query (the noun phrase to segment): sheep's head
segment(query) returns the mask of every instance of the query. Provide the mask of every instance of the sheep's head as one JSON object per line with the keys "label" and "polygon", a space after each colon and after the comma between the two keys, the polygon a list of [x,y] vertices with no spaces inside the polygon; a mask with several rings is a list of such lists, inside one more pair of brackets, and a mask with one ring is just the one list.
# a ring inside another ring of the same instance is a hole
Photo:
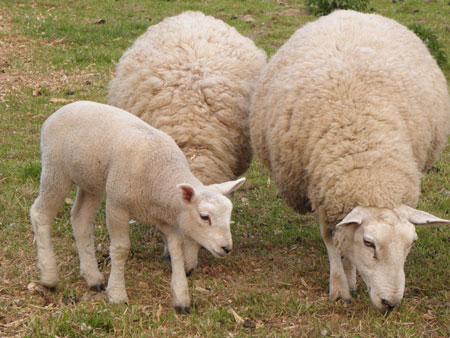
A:
{"label": "sheep's head", "polygon": [[367,285],[372,303],[381,311],[390,310],[399,304],[403,297],[405,284],[404,263],[413,243],[417,238],[414,224],[418,225],[434,223],[450,223],[450,222],[436,217],[430,214],[412,208],[405,205],[392,209],[386,209],[362,207],[356,207],[337,225],[333,240],[341,255],[355,265],[357,270]]}
{"label": "sheep's head", "polygon": [[177,186],[180,193],[180,199],[183,205],[179,220],[180,227],[184,235],[188,236],[212,253],[216,257],[225,257],[232,249],[232,237],[230,227],[232,204],[230,200],[225,196],[240,187],[244,182],[246,178],[242,178],[235,181],[231,181],[219,184],[215,184],[194,189],[190,184],[181,184]]}

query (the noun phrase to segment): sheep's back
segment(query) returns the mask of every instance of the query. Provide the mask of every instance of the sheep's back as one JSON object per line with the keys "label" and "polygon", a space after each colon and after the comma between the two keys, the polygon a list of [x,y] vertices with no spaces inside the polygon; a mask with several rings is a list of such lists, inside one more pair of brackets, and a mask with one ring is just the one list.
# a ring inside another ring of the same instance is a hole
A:
{"label": "sheep's back", "polygon": [[308,190],[315,181],[311,178],[315,171],[319,176],[323,168],[340,156],[361,150],[346,148],[346,143],[353,134],[361,138],[360,142],[349,142],[349,147],[365,144],[364,138],[388,150],[390,141],[404,143],[404,156],[411,152],[412,161],[418,170],[425,171],[437,157],[445,143],[450,121],[449,99],[445,79],[439,68],[420,39],[407,29],[392,20],[376,15],[363,14],[351,11],[338,11],[300,28],[274,55],[264,71],[256,88],[251,107],[251,135],[254,148],[264,165],[271,169],[281,194],[293,208],[303,212],[308,205]]}
{"label": "sheep's back", "polygon": [[215,183],[233,178],[243,173],[249,166],[252,156],[248,125],[249,101],[261,69],[265,64],[266,57],[263,51],[257,48],[251,40],[242,36],[233,28],[221,21],[197,12],[186,12],[178,16],[167,18],[160,23],[148,28],[122,56],[116,70],[116,77],[111,81],[108,96],[108,103],[124,109],[138,116],[156,128],[167,132],[176,142],[185,153],[194,173],[205,183]]}

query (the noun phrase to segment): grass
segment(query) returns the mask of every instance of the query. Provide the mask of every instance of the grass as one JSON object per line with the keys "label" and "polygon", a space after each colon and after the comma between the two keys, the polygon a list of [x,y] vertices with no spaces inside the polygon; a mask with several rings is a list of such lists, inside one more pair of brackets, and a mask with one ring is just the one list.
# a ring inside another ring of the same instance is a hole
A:
{"label": "grass", "polygon": [[[163,249],[161,241],[152,226],[131,226],[132,246],[126,277],[129,305],[115,306],[105,303],[104,294],[90,291],[79,276],[78,260],[69,222],[70,198],[66,202],[54,223],[53,234],[60,272],[60,284],[54,293],[50,292],[33,283],[39,278],[35,262],[35,247],[27,213],[38,191],[40,170],[39,131],[44,119],[65,103],[83,99],[106,102],[106,85],[113,75],[115,64],[124,51],[148,26],[187,9],[200,10],[223,20],[251,38],[271,56],[298,27],[315,18],[307,13],[303,1],[240,1],[136,0],[20,1],[0,0],[0,244],[0,336],[51,337],[146,337],[150,336],[289,337],[314,337],[323,335],[345,337],[442,337],[450,335],[450,269],[450,230],[448,226],[418,228],[419,239],[408,258],[405,267],[407,278],[405,296],[401,306],[387,317],[373,309],[361,280],[353,304],[331,303],[327,300],[328,279],[328,259],[313,215],[299,216],[292,212],[278,196],[266,170],[255,160],[249,172],[245,188],[234,194],[233,232],[235,249],[228,259],[216,260],[202,249],[199,267],[189,279],[193,308],[190,316],[178,316],[171,307],[170,280],[170,263],[160,259]],[[393,18],[406,25],[419,24],[435,32],[446,54],[450,56],[450,6],[443,0],[432,1],[414,0],[402,1],[380,0],[370,2],[368,10]],[[445,218],[450,218],[450,145],[434,168],[422,181],[422,193],[419,208]],[[101,268],[107,277],[109,271],[108,244],[103,208],[97,218],[95,228],[97,254]],[[450,80],[450,69],[444,68],[445,76]]]}

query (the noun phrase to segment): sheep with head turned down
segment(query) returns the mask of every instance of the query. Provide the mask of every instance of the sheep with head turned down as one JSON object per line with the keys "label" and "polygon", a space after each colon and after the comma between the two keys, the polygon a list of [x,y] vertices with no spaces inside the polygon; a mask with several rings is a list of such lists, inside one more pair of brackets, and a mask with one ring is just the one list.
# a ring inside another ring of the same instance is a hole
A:
{"label": "sheep with head turned down", "polygon": [[302,27],[276,52],[263,72],[253,97],[250,118],[252,142],[256,153],[266,167],[271,170],[280,194],[291,207],[301,213],[312,209],[317,217],[330,262],[330,300],[341,298],[350,303],[350,291],[356,287],[356,269],[366,283],[373,304],[382,311],[389,310],[401,302],[404,291],[405,279],[403,266],[412,244],[417,237],[413,224],[444,223],[450,222],[415,209],[419,199],[421,175],[429,169],[446,143],[450,122],[450,105],[446,79],[423,43],[415,34],[396,22],[378,15],[346,11],[337,11]]}
{"label": "sheep with head turned down", "polygon": [[[195,176],[206,185],[234,179],[245,172],[249,167],[252,157],[248,120],[250,100],[258,77],[266,62],[266,54],[250,40],[222,21],[198,12],[189,11],[173,17],[166,18],[161,22],[148,28],[122,56],[117,66],[115,76],[109,84],[108,103],[126,110],[142,119],[154,127],[169,134],[184,152]],[[186,270],[190,271],[196,267],[199,247],[195,243],[186,241],[186,250],[192,252],[190,261],[186,263]]]}
{"label": "sheep with head turned down", "polygon": [[51,223],[74,183],[77,187],[77,196],[71,212],[71,220],[80,260],[80,272],[90,287],[100,289],[104,283],[104,279],[98,268],[93,239],[93,224],[96,212],[104,196],[106,197],[106,221],[110,237],[111,272],[106,290],[109,301],[113,303],[128,302],[124,277],[125,262],[130,249],[129,224],[130,217],[142,223],[155,223],[166,238],[171,257],[172,271],[171,287],[174,307],[179,312],[188,314],[190,302],[184,265],[183,238],[189,238],[208,249],[216,258],[226,256],[232,249],[230,226],[232,203],[224,195],[238,188],[246,179],[205,186],[191,173],[185,156],[173,140],[166,134],[153,128],[135,116],[115,107],[92,102],[80,101],[62,107],[45,121],[41,134],[42,170],[39,195],[29,211],[37,245],[38,266],[41,274],[41,283],[48,287],[55,287],[58,280],[56,261],[50,238]]}

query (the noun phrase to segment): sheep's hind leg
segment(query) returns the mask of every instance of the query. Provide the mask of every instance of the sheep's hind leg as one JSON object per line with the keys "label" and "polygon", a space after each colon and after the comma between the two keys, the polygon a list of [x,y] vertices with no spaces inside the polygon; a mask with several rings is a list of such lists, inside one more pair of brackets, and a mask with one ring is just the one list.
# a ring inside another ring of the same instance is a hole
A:
{"label": "sheep's hind leg", "polygon": [[44,286],[51,289],[56,287],[58,280],[58,273],[55,254],[53,248],[51,240],[51,229],[52,223],[57,213],[60,209],[63,203],[64,199],[70,192],[72,185],[71,181],[54,173],[50,173],[44,169],[41,175],[41,179],[39,195],[31,207],[30,212],[31,223],[34,234],[37,247],[37,265],[40,271],[40,283]]}
{"label": "sheep's hind leg", "polygon": [[167,241],[167,245],[170,253],[172,269],[171,289],[173,297],[173,306],[178,313],[187,314],[190,312],[190,301],[187,281],[184,264],[184,243],[182,234],[178,230],[167,224],[159,225],[159,230],[163,233]]}
{"label": "sheep's hind leg", "polygon": [[330,264],[330,284],[329,297],[331,301],[336,301],[341,298],[345,303],[350,304],[351,302],[351,297],[347,278],[342,262],[341,257],[338,251],[333,244],[331,234],[328,234],[323,226],[321,224],[321,234],[326,246],[329,260]]}
{"label": "sheep's hind leg", "polygon": [[111,272],[109,278],[106,290],[109,302],[114,304],[123,303],[128,303],[128,298],[125,285],[125,279],[124,275],[125,271],[125,265],[130,249],[129,226],[129,216],[128,212],[114,205],[107,200],[106,207],[106,221],[110,237]]}
{"label": "sheep's hind leg", "polygon": [[99,270],[95,254],[94,237],[93,227],[97,210],[101,204],[102,196],[96,196],[89,193],[78,188],[77,193],[76,200],[71,212],[71,221],[78,251],[80,262],[80,274],[86,281],[88,286],[93,289],[99,291],[104,289],[105,280]]}

